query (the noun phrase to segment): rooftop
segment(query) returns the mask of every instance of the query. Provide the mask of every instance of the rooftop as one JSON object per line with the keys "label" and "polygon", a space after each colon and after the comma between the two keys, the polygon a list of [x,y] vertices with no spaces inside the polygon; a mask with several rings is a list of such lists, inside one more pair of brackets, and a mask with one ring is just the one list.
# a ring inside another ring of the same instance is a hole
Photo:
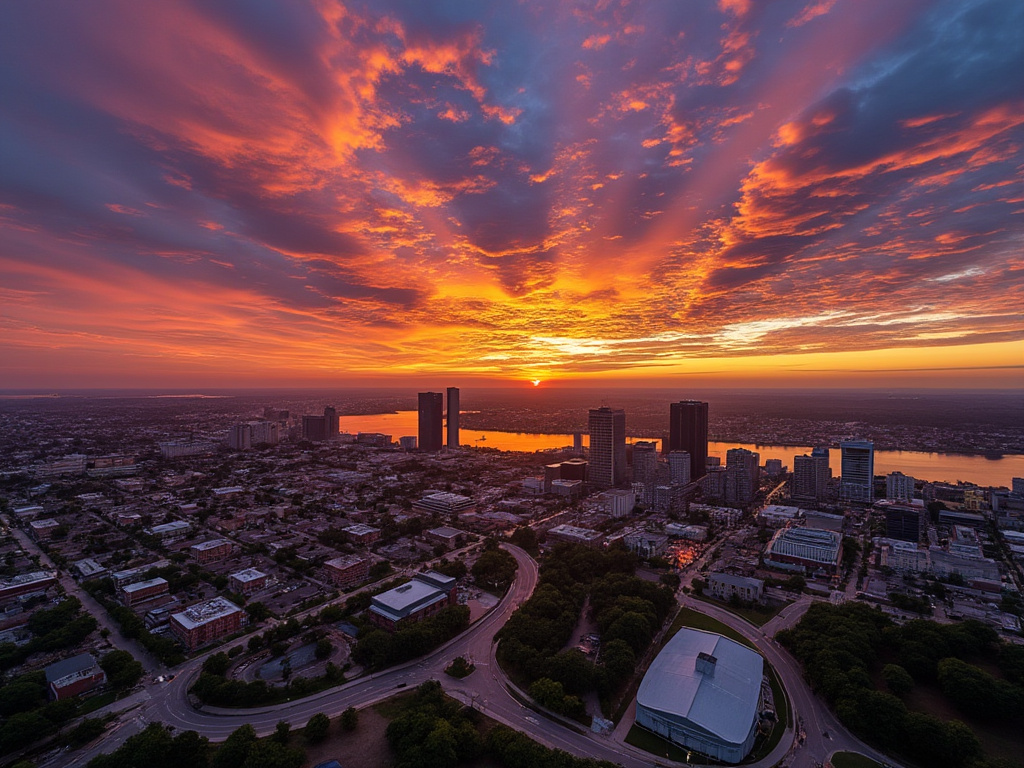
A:
{"label": "rooftop", "polygon": [[199,551],[203,551],[225,545],[231,545],[231,541],[221,538],[219,539],[214,539],[202,542],[192,545],[191,549],[194,549]]}
{"label": "rooftop", "polygon": [[123,587],[123,591],[127,593],[134,593],[134,592],[161,585],[168,585],[168,580],[158,577],[153,579],[137,582]]}
{"label": "rooftop", "polygon": [[230,575],[232,576],[230,577],[242,582],[251,582],[266,577],[266,574],[254,568],[248,568]]}
{"label": "rooftop", "polygon": [[48,683],[52,683],[69,676],[79,674],[96,666],[96,659],[89,653],[83,653],[54,663],[46,667],[44,671]]}
{"label": "rooftop", "polygon": [[196,604],[187,608],[183,611],[172,615],[173,619],[187,629],[193,629],[225,616],[242,611],[239,607],[222,597],[216,597],[205,602]]}
{"label": "rooftop", "polygon": [[[746,739],[756,715],[763,673],[763,659],[756,652],[725,637],[704,631],[683,628],[672,638],[655,659],[644,677],[637,694],[638,705],[685,719],[730,742],[741,743]],[[701,665],[707,672],[698,671],[698,660],[712,658],[715,662]]]}

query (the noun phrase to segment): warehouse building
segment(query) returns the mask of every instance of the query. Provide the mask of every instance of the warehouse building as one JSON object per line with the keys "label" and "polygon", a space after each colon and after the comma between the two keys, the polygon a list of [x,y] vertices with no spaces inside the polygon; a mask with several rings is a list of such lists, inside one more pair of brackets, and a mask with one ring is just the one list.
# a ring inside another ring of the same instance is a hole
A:
{"label": "warehouse building", "polygon": [[727,763],[739,763],[753,748],[761,707],[763,660],[756,652],[725,637],[704,631],[683,628],[669,641],[648,669],[637,693],[636,724],[670,741]]}
{"label": "warehouse building", "polygon": [[804,573],[813,573],[821,570],[833,576],[838,573],[842,556],[842,535],[833,531],[791,527],[778,530],[769,543],[764,556],[764,562],[767,567]]}
{"label": "warehouse building", "polygon": [[415,575],[410,582],[372,597],[368,617],[376,625],[389,631],[395,631],[401,623],[411,623],[436,614],[444,608],[456,604],[456,579],[433,571]]}

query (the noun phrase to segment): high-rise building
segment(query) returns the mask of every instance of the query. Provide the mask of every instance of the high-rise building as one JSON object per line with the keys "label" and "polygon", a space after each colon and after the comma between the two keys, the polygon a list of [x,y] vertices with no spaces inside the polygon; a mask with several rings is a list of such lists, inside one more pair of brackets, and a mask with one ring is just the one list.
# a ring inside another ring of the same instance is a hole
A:
{"label": "high-rise building", "polygon": [[687,451],[690,456],[690,475],[692,481],[704,476],[706,470],[708,434],[708,403],[690,400],[672,403],[670,407],[670,427],[668,451]]}
{"label": "high-rise building", "polygon": [[319,442],[327,439],[327,433],[326,418],[323,416],[303,415],[302,420],[302,434],[304,439],[314,442]]}
{"label": "high-rise building", "polygon": [[418,394],[418,442],[420,450],[435,452],[440,450],[443,446],[443,431],[444,395],[439,392],[424,392]]}
{"label": "high-rise building", "polygon": [[692,478],[691,469],[691,458],[688,452],[676,450],[669,452],[668,459],[670,483],[673,485],[686,485],[690,483]]}
{"label": "high-rise building", "polygon": [[589,410],[589,457],[588,476],[591,483],[600,487],[615,486],[625,481],[626,477],[625,411],[621,409],[614,410],[608,407]]}
{"label": "high-rise building", "polygon": [[727,451],[726,460],[725,492],[724,497],[728,505],[747,506],[752,503],[759,487],[760,468],[759,463],[760,458],[758,453],[742,448],[734,448]]}
{"label": "high-rise building", "polygon": [[460,413],[460,390],[454,386],[447,388],[447,447],[452,448],[459,447]]}
{"label": "high-rise building", "polygon": [[634,482],[642,483],[646,486],[654,486],[657,480],[658,468],[658,458],[657,443],[649,441],[639,441],[633,445],[633,478]]}
{"label": "high-rise building", "polygon": [[246,450],[252,447],[251,432],[251,426],[248,424],[237,424],[229,428],[228,439],[228,445],[231,450],[241,451]]}
{"label": "high-rise building", "polygon": [[840,442],[841,458],[841,473],[840,496],[843,500],[856,502],[869,503],[873,502],[874,464],[874,454],[873,442],[862,440],[849,440]]}
{"label": "high-rise building", "polygon": [[895,471],[886,476],[886,498],[896,500],[911,500],[914,496],[915,479],[898,471]]}
{"label": "high-rise building", "polygon": [[794,499],[809,501],[827,501],[828,485],[831,475],[829,464],[829,449],[822,447],[815,447],[810,455],[806,454],[794,457],[794,474],[792,488],[792,495]]}
{"label": "high-rise building", "polygon": [[324,408],[324,427],[326,439],[331,439],[337,437],[340,432],[340,421],[336,409],[330,405]]}

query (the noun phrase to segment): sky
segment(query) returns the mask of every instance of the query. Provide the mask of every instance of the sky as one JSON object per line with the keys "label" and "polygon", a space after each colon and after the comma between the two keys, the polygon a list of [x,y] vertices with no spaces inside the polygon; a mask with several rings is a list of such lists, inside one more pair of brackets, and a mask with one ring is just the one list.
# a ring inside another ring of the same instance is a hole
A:
{"label": "sky", "polygon": [[46,1],[0,5],[0,387],[362,385],[380,383],[562,383],[1022,387],[1024,361],[1024,4],[1016,0],[838,0],[678,2],[336,2],[332,0]]}

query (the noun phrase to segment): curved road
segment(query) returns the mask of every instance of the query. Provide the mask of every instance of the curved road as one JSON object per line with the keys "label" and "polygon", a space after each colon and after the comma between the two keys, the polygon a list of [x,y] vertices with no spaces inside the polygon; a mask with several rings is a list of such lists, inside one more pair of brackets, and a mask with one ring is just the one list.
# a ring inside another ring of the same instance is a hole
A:
{"label": "curved road", "polygon": [[[249,710],[208,708],[194,709],[186,693],[201,668],[202,658],[193,659],[177,675],[174,681],[150,688],[150,698],[133,713],[125,731],[76,756],[72,765],[82,765],[100,751],[110,751],[147,722],[162,722],[179,730],[194,730],[215,742],[224,740],[235,729],[248,722],[260,736],[270,734],[281,719],[302,728],[313,714],[322,712],[333,718],[350,706],[360,708],[380,701],[407,687],[413,687],[429,679],[440,680],[447,693],[540,742],[578,755],[608,760],[629,768],[648,768],[672,763],[606,736],[567,727],[525,708],[510,692],[512,685],[496,662],[494,636],[516,608],[529,598],[537,584],[538,564],[522,550],[510,545],[501,545],[517,559],[518,571],[514,584],[496,608],[462,634],[424,657],[294,702]],[[779,673],[795,714],[804,719],[807,744],[790,753],[795,734],[789,729],[773,753],[752,766],[770,768],[785,759],[784,765],[811,768],[839,749],[861,752],[883,762],[892,761],[866,746],[847,732],[805,684],[798,664],[770,638],[737,616],[715,606],[683,596],[681,603],[718,619],[748,637],[758,647]],[[456,655],[471,658],[478,669],[468,677],[457,681],[442,672]],[[786,618],[786,624],[793,623],[802,611],[794,610]]]}

